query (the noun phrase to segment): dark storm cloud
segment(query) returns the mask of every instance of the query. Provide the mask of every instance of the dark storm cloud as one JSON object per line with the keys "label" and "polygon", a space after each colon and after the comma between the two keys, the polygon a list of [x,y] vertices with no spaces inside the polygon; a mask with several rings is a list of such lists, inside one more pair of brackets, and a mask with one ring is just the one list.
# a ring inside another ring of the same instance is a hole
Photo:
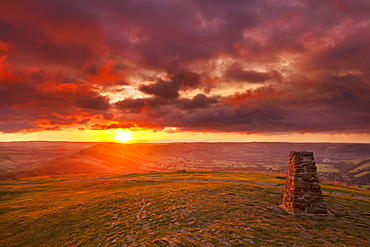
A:
{"label": "dark storm cloud", "polygon": [[[310,132],[318,133],[322,132],[363,133],[370,130],[369,124],[370,118],[369,110],[370,105],[369,86],[358,76],[350,74],[340,76],[325,74],[318,79],[312,81],[304,80],[295,83],[295,87],[290,89],[288,85],[274,86],[268,86],[254,90],[248,90],[223,99],[223,103],[219,104],[217,99],[207,97],[201,94],[196,96],[192,99],[177,99],[170,101],[165,101],[154,106],[155,111],[162,114],[155,118],[148,112],[143,112],[139,115],[131,116],[130,120],[140,122],[146,127],[157,128],[161,126],[172,126],[179,127],[185,130],[212,130],[251,133],[274,133],[290,131],[304,133]],[[144,99],[130,100],[139,104],[136,109],[141,109],[144,105]],[[126,104],[127,108],[131,107]]]}
{"label": "dark storm cloud", "polygon": [[251,1],[237,8],[228,2],[218,2],[214,4],[210,2],[190,1],[121,1],[103,6],[103,10],[111,14],[103,16],[104,28],[108,31],[107,44],[115,54],[137,59],[142,66],[170,70],[177,70],[182,68],[195,60],[205,60],[214,57],[217,52],[226,52],[231,50],[232,43],[242,38],[243,28],[255,25],[257,17],[253,8],[256,4]]}
{"label": "dark storm cloud", "polygon": [[90,94],[84,95],[83,96],[76,99],[76,104],[84,108],[96,110],[100,110],[105,111],[109,109],[110,107],[109,98],[107,97],[102,96],[95,92],[91,92]]}
{"label": "dark storm cloud", "polygon": [[220,102],[219,101],[217,98],[213,97],[207,97],[207,96],[203,94],[199,94],[190,99],[179,99],[174,102],[177,107],[183,110],[192,110],[200,108],[206,108],[211,107],[215,104]]}
{"label": "dark storm cloud", "polygon": [[[366,0],[300,1],[165,1],[144,0],[110,1],[41,1],[22,0],[18,1],[1,1],[0,9],[0,131],[4,133],[62,129],[66,126],[88,127],[94,121],[117,121],[117,125],[103,123],[95,125],[94,129],[106,129],[118,127],[127,122],[158,129],[168,126],[177,127],[187,130],[212,130],[239,131],[252,133],[305,132],[369,133],[370,99],[370,41],[369,22],[370,2]],[[136,91],[126,95],[125,85]]]}
{"label": "dark storm cloud", "polygon": [[117,108],[126,113],[147,113],[153,116],[161,112],[165,108],[165,114],[167,114],[166,110],[171,109],[171,111],[177,111],[181,110],[185,111],[189,111],[201,108],[211,107],[216,104],[220,101],[215,97],[208,97],[203,94],[199,94],[190,99],[186,98],[164,99],[160,97],[154,96],[150,98],[141,99],[143,98],[135,99],[130,98],[117,102],[115,105]]}
{"label": "dark storm cloud", "polygon": [[170,80],[165,80],[167,81],[161,79],[155,83],[147,85],[143,85],[139,87],[140,91],[146,94],[153,95],[166,99],[174,99],[179,97],[179,90],[181,89],[183,90],[194,89],[202,85],[200,83],[200,78],[197,74],[191,73],[179,73],[172,76],[170,76]]}
{"label": "dark storm cloud", "polygon": [[247,82],[254,83],[264,82],[271,78],[271,77],[268,73],[255,71],[251,70],[242,70],[238,64],[233,64],[233,65],[229,67],[226,71],[225,76],[228,78],[239,81],[243,82],[243,81]]}
{"label": "dark storm cloud", "polygon": [[144,85],[139,88],[140,91],[146,94],[153,95],[166,99],[170,99],[177,98],[179,97],[179,93],[178,91],[180,87],[180,85],[171,81],[167,81],[159,80],[158,82],[148,85]]}
{"label": "dark storm cloud", "polygon": [[120,110],[125,113],[134,113],[139,114],[143,112],[154,111],[155,111],[159,110],[161,106],[170,104],[170,101],[159,97],[154,97],[142,99],[144,98],[140,98],[136,99],[128,98],[115,103],[115,107],[116,107]]}
{"label": "dark storm cloud", "polygon": [[370,65],[367,61],[369,61],[370,57],[370,45],[369,47],[370,40],[369,27],[367,26],[360,27],[352,30],[350,25],[348,28],[350,29],[349,34],[341,39],[335,46],[331,46],[319,53],[318,53],[311,57],[308,57],[309,60],[305,62],[304,66],[307,66],[308,69],[318,70],[319,69],[326,69],[335,72],[339,72],[343,70],[358,70],[365,74],[369,77]]}
{"label": "dark storm cloud", "polygon": [[26,66],[33,65],[49,67],[81,67],[87,59],[91,58],[98,49],[104,38],[96,27],[98,23],[95,23],[93,18],[83,14],[83,12],[78,12],[62,3],[43,1],[39,1],[36,3],[32,1],[20,1],[16,3],[6,2],[2,2],[0,8],[0,27],[2,31],[0,34],[0,39],[13,43],[15,47],[14,53],[9,57],[9,61],[15,64],[17,63]]}

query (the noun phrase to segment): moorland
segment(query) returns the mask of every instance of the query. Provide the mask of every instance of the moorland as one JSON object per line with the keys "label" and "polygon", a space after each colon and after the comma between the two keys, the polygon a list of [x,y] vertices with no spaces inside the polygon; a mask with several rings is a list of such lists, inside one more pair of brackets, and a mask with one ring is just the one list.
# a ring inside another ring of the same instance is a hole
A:
{"label": "moorland", "polygon": [[[181,143],[159,144],[78,143],[60,142],[26,142],[22,143],[0,143],[0,246],[295,246],[366,246],[370,239],[369,229],[370,223],[370,191],[366,190],[369,180],[369,144],[291,143]],[[289,151],[314,151],[325,202],[330,214],[321,216],[291,215],[280,208]]]}
{"label": "moorland", "polygon": [[288,214],[279,207],[285,181],[283,177],[253,172],[182,172],[167,173],[155,172],[141,174],[111,175],[100,176],[92,175],[60,176],[0,181],[0,246],[7,246],[368,246],[370,235],[368,229],[370,225],[370,192],[359,189],[329,184],[322,184],[326,204],[330,212],[328,216],[309,216]]}
{"label": "moorland", "polygon": [[0,179],[41,176],[79,174],[114,173],[135,173],[155,171],[176,171],[180,170],[195,171],[254,171],[272,173],[285,173],[287,169],[288,156],[290,151],[310,151],[314,153],[320,181],[334,182],[349,184],[357,184],[365,187],[370,185],[370,144],[317,143],[198,143],[134,143],[130,144],[108,143],[43,142],[18,142],[6,143],[2,142],[0,146]]}

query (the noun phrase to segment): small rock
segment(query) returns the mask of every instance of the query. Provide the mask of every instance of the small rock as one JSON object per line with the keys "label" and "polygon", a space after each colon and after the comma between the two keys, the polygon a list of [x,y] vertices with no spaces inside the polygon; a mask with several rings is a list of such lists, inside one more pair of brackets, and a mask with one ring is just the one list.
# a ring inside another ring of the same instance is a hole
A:
{"label": "small rock", "polygon": [[167,246],[170,244],[165,240],[157,240],[159,239],[153,241],[153,243],[157,245],[155,246]]}
{"label": "small rock", "polygon": [[194,244],[195,242],[193,239],[188,236],[183,236],[183,238],[184,238],[188,241]]}
{"label": "small rock", "polygon": [[331,236],[329,239],[329,241],[334,242],[334,243],[337,242],[338,239],[334,236]]}
{"label": "small rock", "polygon": [[149,224],[145,224],[141,227],[144,229],[149,229],[150,228]]}
{"label": "small rock", "polygon": [[305,231],[302,231],[299,235],[300,237],[308,239],[312,239],[313,237],[311,234]]}
{"label": "small rock", "polygon": [[269,209],[270,209],[277,212],[281,213],[282,211],[283,210],[279,207],[275,206],[270,206]]}
{"label": "small rock", "polygon": [[254,241],[251,239],[247,238],[243,238],[242,240],[243,242],[247,242],[253,244],[254,244]]}
{"label": "small rock", "polygon": [[350,194],[339,192],[332,192],[331,194],[335,195],[344,196],[350,197],[352,195]]}
{"label": "small rock", "polygon": [[260,247],[265,246],[270,246],[270,244],[265,243],[267,242],[264,242],[260,243],[259,247],[260,245]]}
{"label": "small rock", "polygon": [[256,182],[254,183],[258,185],[272,186],[276,186],[279,185],[275,183],[261,182]]}

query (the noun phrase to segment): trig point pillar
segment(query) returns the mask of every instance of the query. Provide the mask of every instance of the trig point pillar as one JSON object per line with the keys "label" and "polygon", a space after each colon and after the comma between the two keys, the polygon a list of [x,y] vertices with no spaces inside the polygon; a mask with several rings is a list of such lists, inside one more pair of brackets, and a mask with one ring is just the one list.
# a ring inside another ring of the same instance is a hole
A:
{"label": "trig point pillar", "polygon": [[313,152],[290,152],[288,173],[287,174],[285,188],[281,207],[290,213],[297,214],[327,214],[327,210],[323,198],[316,171],[317,169],[314,159]]}

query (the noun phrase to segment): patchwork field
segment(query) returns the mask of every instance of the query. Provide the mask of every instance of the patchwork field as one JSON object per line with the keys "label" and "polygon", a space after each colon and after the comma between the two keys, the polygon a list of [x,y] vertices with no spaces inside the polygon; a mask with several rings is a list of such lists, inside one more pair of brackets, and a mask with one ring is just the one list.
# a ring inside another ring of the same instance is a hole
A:
{"label": "patchwork field", "polygon": [[52,177],[0,181],[0,246],[367,246],[370,239],[369,227],[370,223],[370,193],[359,189],[323,183],[322,188],[325,192],[325,201],[330,211],[330,216],[292,216],[279,208],[283,191],[284,177],[259,173],[217,172],[179,172],[165,173],[153,172],[145,174],[130,174],[124,175]]}
{"label": "patchwork field", "polygon": [[316,164],[317,168],[318,171],[322,172],[326,172],[326,173],[330,172],[339,173],[340,171],[339,169],[335,168],[335,166],[331,164]]}
{"label": "patchwork field", "polygon": [[289,151],[307,151],[314,152],[315,160],[318,165],[318,174],[321,181],[328,181],[340,183],[366,185],[370,184],[370,144],[310,143],[134,143],[130,144],[108,143],[43,142],[0,143],[0,179],[24,178],[26,177],[83,174],[122,173],[138,173],[154,171],[158,172],[183,170],[192,171],[255,171],[269,173],[286,173]]}

